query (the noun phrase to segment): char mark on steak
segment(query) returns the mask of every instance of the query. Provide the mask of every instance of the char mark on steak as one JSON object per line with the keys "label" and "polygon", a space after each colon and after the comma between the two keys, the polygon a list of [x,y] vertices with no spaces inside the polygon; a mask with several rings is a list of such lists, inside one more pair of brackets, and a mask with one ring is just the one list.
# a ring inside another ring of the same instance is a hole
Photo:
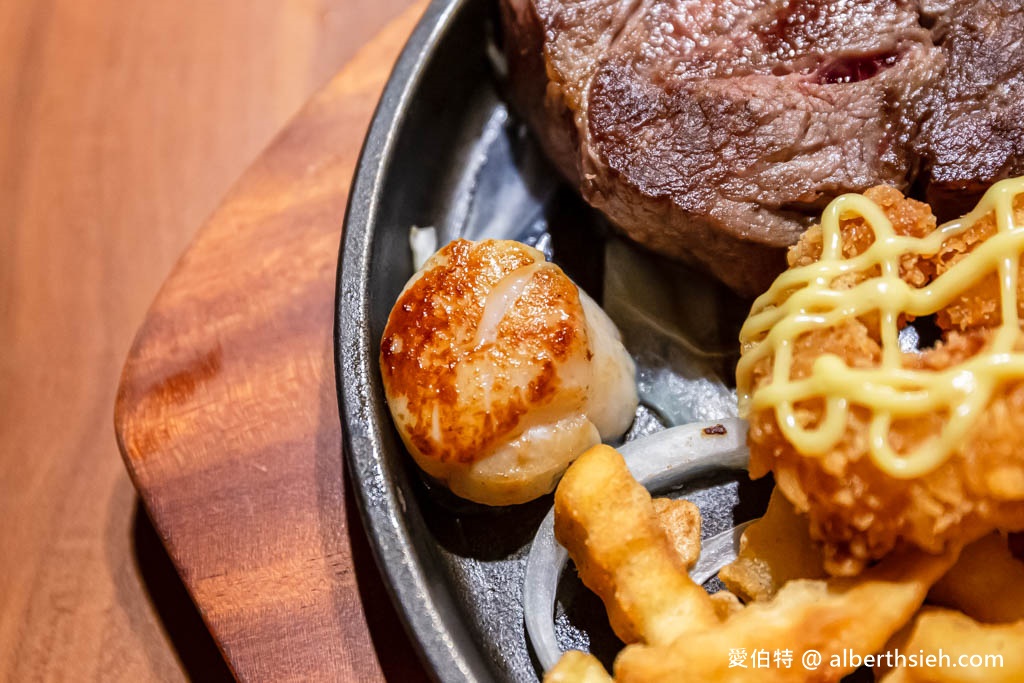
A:
{"label": "char mark on steak", "polygon": [[960,215],[974,205],[986,188],[999,180],[1024,174],[1024,3],[1019,0],[980,0],[971,2],[932,3],[935,7],[926,6],[944,57],[941,71],[927,86],[916,101],[916,114],[922,124],[912,147],[922,160],[921,184],[928,201],[933,204],[940,219],[949,219]]}
{"label": "char mark on steak", "polygon": [[[829,200],[845,192],[860,192],[880,183],[907,189],[922,166],[930,194],[978,188],[1016,171],[1021,159],[1021,17],[1020,0],[981,0],[966,3],[943,0],[502,0],[512,98],[556,164],[591,202],[634,239],[662,253],[699,264],[743,294],[762,292],[784,265],[783,254]],[[1005,87],[992,106],[978,107],[993,86]],[[970,82],[971,72],[985,74],[984,84]],[[999,50],[1013,50],[1012,58],[992,57]]]}

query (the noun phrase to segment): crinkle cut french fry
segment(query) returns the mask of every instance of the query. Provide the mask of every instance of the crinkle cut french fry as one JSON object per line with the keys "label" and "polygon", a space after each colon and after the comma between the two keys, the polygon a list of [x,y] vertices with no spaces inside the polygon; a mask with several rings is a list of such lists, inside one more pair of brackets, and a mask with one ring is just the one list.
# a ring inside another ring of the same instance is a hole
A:
{"label": "crinkle cut french fry", "polygon": [[[699,508],[693,503],[684,499],[654,498],[653,502],[655,513],[671,545],[686,568],[691,569],[699,559],[701,548],[701,518]],[[719,620],[723,621],[732,614],[744,608],[738,596],[728,590],[721,590],[709,596]]]}
{"label": "crinkle cut french fry", "polygon": [[668,643],[687,630],[718,623],[715,609],[705,591],[690,580],[685,567],[672,547],[658,518],[649,493],[632,478],[620,454],[610,447],[598,445],[585,452],[569,469],[557,488],[555,496],[555,536],[574,560],[582,582],[603,600],[615,633],[625,642]]}
{"label": "crinkle cut french fry", "polygon": [[569,651],[564,654],[555,666],[544,675],[544,683],[611,683],[612,679],[603,666],[594,656],[580,651]]}
{"label": "crinkle cut french fry", "polygon": [[675,500],[664,498],[657,498],[652,500],[655,513],[661,526],[665,533],[671,547],[675,551],[681,562],[687,569],[692,568],[699,558],[701,549],[701,519],[699,509],[695,504],[684,499]]}
{"label": "crinkle cut french fry", "polygon": [[[876,653],[918,610],[930,587],[954,564],[955,550],[938,557],[917,551],[893,554],[858,577],[789,581],[770,601],[754,603],[737,611],[723,610],[724,622],[710,597],[687,574],[663,530],[648,492],[632,478],[621,456],[611,448],[599,445],[586,452],[569,469],[555,494],[555,532],[575,561],[583,582],[603,599],[615,632],[629,644],[615,662],[615,680],[633,683],[686,680],[694,683],[728,681],[837,681],[854,667],[832,666],[831,657],[847,648],[860,653]],[[812,648],[822,654],[822,667],[811,673],[796,662],[791,667],[743,668],[731,666],[730,654],[739,648],[747,652],[787,650],[797,656]]]}
{"label": "crinkle cut french fry", "polygon": [[742,611],[744,606],[736,595],[728,590],[721,590],[710,595],[710,597],[720,620],[724,621],[737,612]]}
{"label": "crinkle cut french fry", "polygon": [[801,578],[821,578],[825,576],[820,547],[811,540],[806,516],[800,515],[777,487],[772,493],[765,515],[747,528],[743,534],[737,559],[719,571],[719,579],[744,602],[764,601],[773,597],[780,587],[789,580]]}
{"label": "crinkle cut french fry", "polygon": [[[935,608],[923,609],[910,627],[903,632],[887,646],[886,651],[893,652],[897,649],[904,654],[946,655],[950,659],[939,666],[902,666],[893,669],[879,679],[883,683],[1018,683],[1024,679],[1024,620],[1009,624],[982,624],[959,612]],[[969,659],[961,661],[960,656],[981,657],[973,662]],[[1000,660],[984,660],[986,656],[999,656]]]}
{"label": "crinkle cut french fry", "polygon": [[929,601],[944,606],[959,609],[971,618],[988,623],[1006,623],[1024,619],[1024,562],[1016,558],[1009,549],[1007,537],[997,532],[984,537],[964,548],[957,562],[944,577],[939,580],[929,593]]}
{"label": "crinkle cut french fry", "polygon": [[[914,552],[892,555],[858,577],[823,580],[794,580],[783,586],[772,601],[751,604],[733,615],[722,625],[692,629],[671,643],[653,646],[631,645],[620,654],[615,663],[615,680],[627,683],[681,680],[698,682],[741,681],[775,682],[838,681],[855,667],[832,667],[831,657],[846,648],[859,653],[878,652],[896,631],[906,623],[920,606],[929,588],[953,563],[956,553],[937,556]],[[791,667],[749,668],[730,667],[730,653],[737,649],[752,653],[756,650],[790,650],[797,658],[812,648],[822,654],[822,666],[813,672],[805,670],[796,658]]]}

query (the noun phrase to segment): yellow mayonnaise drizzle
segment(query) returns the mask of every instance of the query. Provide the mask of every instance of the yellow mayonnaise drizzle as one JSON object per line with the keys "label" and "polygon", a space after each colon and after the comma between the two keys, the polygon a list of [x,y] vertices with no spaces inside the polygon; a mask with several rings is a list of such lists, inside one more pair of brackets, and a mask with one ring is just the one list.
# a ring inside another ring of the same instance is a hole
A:
{"label": "yellow mayonnaise drizzle", "polygon": [[[850,405],[860,405],[870,411],[869,437],[870,457],[884,471],[895,477],[910,478],[924,475],[942,464],[957,450],[999,384],[1011,378],[1024,378],[1024,354],[1013,350],[1019,334],[1017,291],[1020,254],[1024,251],[1024,226],[1014,225],[1013,201],[1024,189],[1024,177],[995,183],[971,213],[921,238],[898,235],[880,207],[862,195],[846,194],[834,200],[822,214],[822,255],[817,262],[785,271],[755,303],[739,335],[743,352],[736,371],[742,414],[771,407],[785,438],[801,453],[824,454],[844,437]],[[901,313],[919,316],[933,315],[994,270],[999,276],[1002,321],[990,346],[963,363],[938,372],[903,368],[896,324]],[[878,311],[883,355],[877,368],[852,368],[832,353],[816,358],[810,376],[795,381],[791,377],[794,343],[801,335]],[[935,255],[945,242],[994,211],[998,232],[924,288],[913,287],[899,277],[899,262],[901,254]],[[947,415],[943,431],[910,453],[897,453],[890,445],[888,434],[891,420],[919,416],[936,412]],[[843,258],[840,221],[861,216],[876,236],[870,248],[853,258]],[[826,405],[822,421],[812,429],[798,424],[793,404],[820,397]],[[759,361],[774,355],[771,379],[751,394],[752,370]],[[881,273],[845,290],[831,288],[834,280],[843,274],[867,272],[877,267]]]}

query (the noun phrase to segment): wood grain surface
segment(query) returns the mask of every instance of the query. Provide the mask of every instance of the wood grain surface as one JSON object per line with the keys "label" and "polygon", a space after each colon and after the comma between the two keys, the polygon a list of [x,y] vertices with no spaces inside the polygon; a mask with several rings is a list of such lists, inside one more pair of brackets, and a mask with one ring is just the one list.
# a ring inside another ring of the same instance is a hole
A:
{"label": "wood grain surface", "polygon": [[[133,335],[175,260],[233,183],[303,103],[389,21],[412,3],[407,0],[131,0],[10,0],[0,4],[0,557],[0,681],[219,680],[228,674],[138,503],[114,440],[111,418],[118,378]],[[241,386],[228,398],[244,428],[223,432],[202,413],[208,379],[171,378],[164,433],[153,435],[152,445],[186,437],[201,423],[225,453],[253,434],[269,435],[275,446],[245,466],[260,477],[282,473],[287,455],[313,446],[319,455],[311,468],[294,471],[227,506],[218,497],[242,485],[219,460],[205,472],[220,488],[206,488],[193,513],[204,532],[199,539],[168,538],[177,557],[188,556],[197,542],[209,543],[210,561],[187,576],[200,599],[230,591],[234,600],[206,617],[219,626],[239,674],[248,680],[296,678],[313,671],[324,677],[374,679],[413,657],[396,624],[341,492],[333,389],[309,381],[327,376],[329,320],[311,350],[274,372],[280,392],[255,397],[256,383]],[[253,214],[293,203],[279,179],[298,168],[314,175],[320,162],[345,183],[379,84],[417,12],[404,15],[340,90],[335,81],[333,103],[348,113],[313,108],[314,127],[291,133],[313,157],[272,156],[248,185],[249,198],[225,214],[244,244]],[[155,309],[146,330],[186,328],[180,342],[166,341],[168,361],[182,362],[181,345],[204,331],[253,330],[292,295],[315,291],[309,272],[330,282],[337,242],[344,188],[324,183],[301,189],[299,222],[331,230],[302,247],[302,257],[269,251],[252,268],[283,264],[307,276],[226,296],[218,273],[197,284],[196,297],[216,304],[215,319],[193,318],[174,323]],[[253,547],[223,530],[230,517],[257,519],[266,500],[311,495],[324,504],[326,517],[298,508],[267,523]],[[194,454],[185,447],[171,451],[181,470],[155,456],[140,469],[139,478],[167,475],[163,489],[183,498],[202,475]],[[321,614],[306,631],[260,630],[256,625],[290,599]],[[290,435],[256,419],[265,401],[308,431]],[[224,345],[204,348],[205,373],[238,371]],[[309,332],[331,293],[324,288],[321,302],[288,314]],[[222,236],[219,270],[226,270],[241,254]],[[277,242],[286,249],[302,238],[281,222]],[[269,368],[273,342],[245,371]],[[191,401],[196,410],[193,423],[179,414]],[[234,576],[221,571],[235,561],[241,571]],[[168,289],[160,301],[175,305]],[[189,257],[177,272],[199,261]]]}
{"label": "wood grain surface", "polygon": [[[368,680],[385,673],[402,682],[423,674],[415,654],[386,602],[355,511],[344,492],[340,428],[333,365],[334,280],[347,192],[369,120],[390,68],[422,8],[415,6],[368,44],[296,117],[245,174],[204,227],[168,279],[146,317],[126,362],[115,410],[116,429],[128,469],[179,572],[236,675],[245,681]],[[376,659],[371,627],[380,638]]]}

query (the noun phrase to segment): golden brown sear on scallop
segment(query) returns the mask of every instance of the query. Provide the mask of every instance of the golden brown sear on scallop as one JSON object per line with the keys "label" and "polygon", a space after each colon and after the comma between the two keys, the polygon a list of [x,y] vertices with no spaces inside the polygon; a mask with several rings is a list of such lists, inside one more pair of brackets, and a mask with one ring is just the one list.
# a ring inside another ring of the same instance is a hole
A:
{"label": "golden brown sear on scallop", "polygon": [[580,290],[557,265],[547,262],[539,251],[515,241],[455,241],[439,250],[407,284],[392,310],[381,343],[380,363],[387,400],[400,435],[420,467],[460,496],[493,506],[525,502],[552,490],[560,475],[576,456],[603,439],[620,437],[631,424],[637,404],[633,362],[621,343],[618,331],[597,304]]}

